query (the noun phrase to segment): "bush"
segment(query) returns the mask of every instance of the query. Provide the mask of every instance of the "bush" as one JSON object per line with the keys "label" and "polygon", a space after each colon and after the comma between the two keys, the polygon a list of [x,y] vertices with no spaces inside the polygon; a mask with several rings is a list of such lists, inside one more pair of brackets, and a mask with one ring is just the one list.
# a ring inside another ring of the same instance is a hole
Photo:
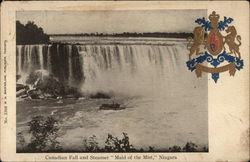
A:
{"label": "bush", "polygon": [[100,149],[98,145],[98,142],[96,140],[96,136],[94,135],[88,138],[89,139],[85,138],[83,140],[84,150],[88,152],[95,152],[100,151]]}
{"label": "bush", "polygon": [[83,140],[83,144],[84,152],[131,152],[136,151],[133,146],[133,145],[130,144],[128,134],[123,132],[123,137],[122,139],[118,139],[118,137],[115,137],[110,134],[108,134],[108,136],[105,142],[105,144],[104,148],[100,148],[98,145],[97,139],[95,135],[92,136],[88,138],[84,138]]}
{"label": "bush", "polygon": [[183,147],[183,151],[188,152],[195,152],[199,150],[197,150],[198,146],[197,145],[191,142],[187,142],[187,144]]}
{"label": "bush", "polygon": [[154,152],[154,147],[150,146],[149,145],[149,150],[147,151],[151,152]]}
{"label": "bush", "polygon": [[209,152],[208,147],[204,146],[202,149],[203,152],[208,152],[208,150]]}
{"label": "bush", "polygon": [[17,135],[17,146],[19,144],[20,147],[21,145],[21,151],[24,151],[26,146],[26,143],[23,135],[20,131]]}
{"label": "bush", "polygon": [[[97,139],[95,135],[92,136],[88,138],[84,138],[83,142],[84,146],[84,152],[138,152],[157,152],[160,150],[154,150],[156,149],[152,146],[149,146],[147,151],[142,148],[140,149],[135,149],[133,145],[130,144],[128,134],[123,132],[123,137],[124,138],[120,139],[117,137],[112,136],[114,135],[108,134],[108,136],[106,139],[104,148],[100,148],[98,145]],[[208,152],[208,148],[206,147],[198,148],[198,146],[192,142],[187,142],[183,148],[180,147],[175,145],[165,150],[167,152]]]}
{"label": "bush", "polygon": [[128,134],[123,132],[123,138],[121,139],[116,138],[118,137],[114,137],[110,134],[109,133],[105,143],[105,151],[110,152],[124,152],[135,151],[134,147],[132,146],[134,145],[130,145]]}
{"label": "bush", "polygon": [[61,149],[60,143],[57,140],[58,135],[57,134],[59,129],[57,123],[59,122],[52,117],[48,117],[46,118],[42,116],[36,116],[32,118],[32,119],[28,124],[30,128],[29,129],[29,133],[31,133],[32,137],[31,136],[31,141],[27,146],[28,151],[31,152],[37,152],[56,151],[60,151]]}
{"label": "bush", "polygon": [[169,147],[169,152],[181,152],[181,147],[179,146],[174,145],[173,147]]}

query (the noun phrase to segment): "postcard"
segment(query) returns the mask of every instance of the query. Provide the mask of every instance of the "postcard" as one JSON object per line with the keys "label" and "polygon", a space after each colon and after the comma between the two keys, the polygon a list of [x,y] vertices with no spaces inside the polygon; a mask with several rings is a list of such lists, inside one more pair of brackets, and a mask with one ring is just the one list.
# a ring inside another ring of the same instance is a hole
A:
{"label": "postcard", "polygon": [[181,1],[177,2],[167,1],[69,1],[20,1],[12,2],[8,1],[1,4],[1,161],[143,161],[249,161],[249,14],[249,6],[247,2]]}

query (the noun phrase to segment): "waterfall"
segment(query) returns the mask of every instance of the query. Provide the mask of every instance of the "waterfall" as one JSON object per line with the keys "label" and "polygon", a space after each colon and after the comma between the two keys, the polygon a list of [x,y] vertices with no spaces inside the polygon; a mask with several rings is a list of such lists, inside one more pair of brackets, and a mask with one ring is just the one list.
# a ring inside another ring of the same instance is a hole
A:
{"label": "waterfall", "polygon": [[82,92],[91,93],[100,91],[111,92],[116,92],[122,94],[136,94],[140,95],[144,94],[146,95],[152,93],[156,89],[166,88],[169,89],[173,85],[172,82],[180,82],[181,78],[186,76],[184,72],[186,71],[185,62],[187,58],[184,45],[170,46],[135,45],[88,45],[83,48],[79,48],[79,52],[82,57],[83,61],[82,67],[84,75],[86,78],[82,87]]}
{"label": "waterfall", "polygon": [[50,51],[51,45],[48,45],[46,49],[48,50],[46,51],[47,57],[47,69],[50,74],[51,72],[51,58]]}
{"label": "waterfall", "polygon": [[17,70],[16,70],[18,75],[21,75],[21,68],[22,54],[22,47],[21,46],[17,46],[17,59],[16,57],[17,65]]}
{"label": "waterfall", "polygon": [[83,93],[92,93],[100,91],[111,92],[123,94],[129,93],[138,94],[147,94],[156,93],[155,90],[167,89],[171,92],[171,86],[179,85],[181,81],[184,84],[188,84],[186,78],[191,76],[186,69],[185,64],[187,57],[187,53],[185,43],[177,43],[179,44],[161,45],[153,45],[143,44],[137,45],[115,44],[104,44],[94,45],[88,44],[75,45],[71,44],[33,45],[17,45],[16,53],[17,57],[17,74],[22,75],[22,78],[35,70],[46,70],[58,78],[63,83],[81,88]]}
{"label": "waterfall", "polygon": [[44,65],[43,56],[43,46],[41,45],[38,46],[39,62],[40,68],[41,70],[45,70],[44,69],[43,63]]}
{"label": "waterfall", "polygon": [[68,55],[69,60],[68,58],[69,61],[68,63],[69,65],[69,76],[68,77],[69,83],[71,86],[73,74],[72,67],[72,55],[71,57],[72,53],[72,46],[71,45],[67,45],[67,47],[68,53],[67,51]]}

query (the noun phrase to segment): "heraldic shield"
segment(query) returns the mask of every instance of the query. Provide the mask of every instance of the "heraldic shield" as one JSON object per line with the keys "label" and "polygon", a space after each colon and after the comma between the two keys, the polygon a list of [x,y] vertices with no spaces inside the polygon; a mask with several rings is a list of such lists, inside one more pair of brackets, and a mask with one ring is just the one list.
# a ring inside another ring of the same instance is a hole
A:
{"label": "heraldic shield", "polygon": [[[187,38],[188,41],[187,48],[189,51],[189,59],[186,63],[189,70],[193,71],[195,70],[197,77],[201,77],[203,72],[212,73],[212,78],[216,84],[219,77],[219,73],[229,71],[230,76],[234,76],[236,71],[242,69],[244,64],[240,53],[239,48],[241,44],[241,38],[238,34],[234,26],[228,26],[234,19],[225,17],[223,21],[219,21],[220,17],[214,10],[208,17],[210,21],[205,20],[205,18],[200,19],[199,17],[195,22],[202,26],[195,27],[193,34],[193,38],[191,37]],[[227,35],[224,36],[220,33],[224,31]],[[193,54],[200,57],[192,58]],[[220,66],[223,62],[224,65],[226,61],[226,65]],[[228,49],[229,52],[227,52],[227,47]]]}

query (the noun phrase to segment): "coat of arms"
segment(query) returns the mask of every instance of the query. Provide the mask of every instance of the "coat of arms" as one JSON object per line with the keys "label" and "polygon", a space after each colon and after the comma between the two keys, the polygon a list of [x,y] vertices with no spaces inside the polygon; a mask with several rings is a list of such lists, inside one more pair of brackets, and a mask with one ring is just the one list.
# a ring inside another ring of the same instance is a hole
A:
{"label": "coat of arms", "polygon": [[[235,72],[243,68],[243,61],[240,53],[239,48],[241,44],[241,37],[237,34],[236,27],[227,25],[233,21],[233,19],[225,17],[223,21],[219,21],[220,16],[214,11],[208,17],[210,21],[205,20],[205,18],[200,19],[199,17],[195,22],[202,26],[195,27],[193,37],[189,37],[188,40],[189,41],[187,47],[190,52],[189,55],[189,61],[187,61],[187,65],[189,70],[193,71],[195,70],[197,77],[201,77],[203,72],[212,73],[212,78],[216,83],[219,78],[219,73],[229,71],[230,76],[234,76]],[[197,56],[196,58],[193,58],[193,54]],[[222,35],[223,31],[226,35],[224,36]]]}

